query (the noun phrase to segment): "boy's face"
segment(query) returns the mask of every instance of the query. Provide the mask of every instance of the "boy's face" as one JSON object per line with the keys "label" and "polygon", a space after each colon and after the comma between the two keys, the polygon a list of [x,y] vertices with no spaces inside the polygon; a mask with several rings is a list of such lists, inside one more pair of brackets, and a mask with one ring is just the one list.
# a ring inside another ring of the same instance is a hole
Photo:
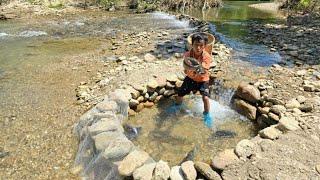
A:
{"label": "boy's face", "polygon": [[205,42],[201,41],[199,42],[194,42],[192,45],[193,49],[195,54],[198,55],[202,54],[202,53],[205,48]]}

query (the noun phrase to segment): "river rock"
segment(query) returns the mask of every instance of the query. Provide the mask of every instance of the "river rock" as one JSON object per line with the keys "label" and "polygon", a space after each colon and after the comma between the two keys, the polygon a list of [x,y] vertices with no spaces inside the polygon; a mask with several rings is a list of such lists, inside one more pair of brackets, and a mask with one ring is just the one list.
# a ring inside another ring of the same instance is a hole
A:
{"label": "river rock", "polygon": [[256,114],[257,108],[251,105],[240,99],[235,99],[234,102],[235,109],[241,114],[252,120],[255,120],[256,118]]}
{"label": "river rock", "polygon": [[133,88],[130,88],[130,93],[133,99],[137,99],[140,95],[140,92],[137,90]]}
{"label": "river rock", "polygon": [[133,174],[133,178],[136,180],[151,180],[152,178],[153,172],[155,168],[156,164],[157,163],[148,163],[150,164],[145,164],[139,168],[135,170]]}
{"label": "river rock", "polygon": [[310,104],[304,104],[298,108],[303,112],[311,112],[313,110],[313,106]]}
{"label": "river rock", "polygon": [[176,81],[175,85],[178,89],[179,88],[182,86],[183,82],[183,81],[177,80],[179,81]]}
{"label": "river rock", "polygon": [[277,98],[267,98],[266,100],[270,102],[274,105],[284,105],[284,102],[281,100]]}
{"label": "river rock", "polygon": [[243,99],[251,103],[256,103],[260,98],[260,91],[255,87],[246,83],[243,83],[242,81],[238,87],[235,94],[242,99]]}
{"label": "river rock", "polygon": [[280,131],[273,126],[269,126],[271,127],[268,127],[260,131],[259,130],[259,135],[263,138],[271,139],[272,140],[276,139],[281,135],[281,131]]}
{"label": "river rock", "polygon": [[149,53],[148,53],[144,55],[144,60],[147,62],[151,62],[156,60],[156,57],[153,55]]}
{"label": "river rock", "polygon": [[300,107],[300,103],[294,98],[294,99],[289,100],[285,105],[286,108],[288,109],[299,108]]}
{"label": "river rock", "polygon": [[170,175],[170,180],[184,180],[183,174],[180,166],[175,166],[171,168]]}
{"label": "river rock", "polygon": [[269,124],[277,124],[275,123],[279,122],[280,118],[279,116],[271,112],[269,112],[268,115],[269,120],[271,120]]}
{"label": "river rock", "polygon": [[247,139],[243,139],[245,140],[242,140],[236,145],[235,152],[238,156],[239,157],[246,158],[250,156],[256,152],[257,148],[255,144],[256,143],[254,143]]}
{"label": "river rock", "polygon": [[166,89],[171,90],[175,88],[175,84],[173,84],[169,82],[167,82],[166,87]]}
{"label": "river rock", "polygon": [[179,80],[176,74],[171,74],[167,76],[167,81],[174,83]]}
{"label": "river rock", "polygon": [[316,170],[320,175],[320,164],[319,164],[318,165],[317,164],[315,168]]}
{"label": "river rock", "polygon": [[134,149],[134,145],[131,141],[127,140],[118,140],[110,143],[102,153],[102,155],[105,159],[115,161],[121,160],[123,157],[127,156],[129,152],[130,152]]}
{"label": "river rock", "polygon": [[308,92],[312,92],[315,91],[315,87],[313,85],[309,84],[307,84],[303,85],[303,87],[304,91]]}
{"label": "river rock", "polygon": [[109,131],[107,132],[103,132],[97,135],[92,137],[95,143],[95,147],[98,151],[102,151],[109,146],[110,143],[117,140],[127,140],[126,136],[121,132],[117,131]]}
{"label": "river rock", "polygon": [[124,132],[119,120],[115,119],[104,118],[99,121],[95,123],[88,127],[88,131],[91,136],[94,136],[100,133],[110,131],[115,131]]}
{"label": "river rock", "polygon": [[294,131],[300,129],[300,127],[298,121],[296,121],[294,117],[282,117],[280,120],[278,125],[277,128],[283,131]]}
{"label": "river rock", "polygon": [[159,94],[162,95],[163,95],[166,90],[165,88],[161,88],[159,91]]}
{"label": "river rock", "polygon": [[299,76],[305,76],[307,74],[307,70],[303,69],[304,70],[300,70],[296,72],[296,75]]}
{"label": "river rock", "polygon": [[161,160],[156,164],[154,171],[153,178],[155,180],[167,180],[169,178],[170,174],[170,166],[169,168],[168,163]]}
{"label": "river rock", "polygon": [[303,103],[307,100],[306,99],[305,97],[300,95],[301,96],[297,96],[297,100],[299,103]]}
{"label": "river rock", "polygon": [[148,153],[139,150],[135,150],[131,152],[119,163],[118,170],[120,175],[127,176],[131,176],[134,171],[139,167],[141,166],[150,158]]}
{"label": "river rock", "polygon": [[144,101],[144,97],[143,96],[139,96],[137,99],[139,102],[140,103]]}
{"label": "river rock", "polygon": [[114,101],[103,101],[101,102],[96,105],[96,109],[101,112],[105,112],[109,111],[116,112],[118,108],[118,106],[116,102]]}
{"label": "river rock", "polygon": [[130,108],[134,108],[138,106],[139,105],[139,101],[134,99],[130,99],[129,102],[129,106]]}
{"label": "river rock", "polygon": [[150,107],[154,106],[154,103],[149,101],[147,101],[144,103],[144,107],[148,108],[152,108]]}
{"label": "river rock", "polygon": [[165,94],[163,95],[167,97],[172,95],[176,93],[175,92],[174,90],[167,90],[163,93]]}
{"label": "river rock", "polygon": [[268,114],[269,110],[270,112],[270,107],[258,107],[258,111],[262,114]]}
{"label": "river rock", "polygon": [[195,168],[194,167],[194,163],[191,161],[187,161],[185,162],[184,162],[181,164],[181,168],[184,176],[186,179],[187,180],[195,180],[197,176],[197,173]]}
{"label": "river rock", "polygon": [[131,116],[135,116],[137,114],[133,109],[129,109],[128,111],[128,115]]}
{"label": "river rock", "polygon": [[158,86],[158,87],[162,88],[166,86],[167,80],[166,82],[166,78],[162,77],[157,77],[156,79]]}
{"label": "river rock", "polygon": [[150,92],[153,92],[158,86],[158,84],[156,80],[154,79],[150,80],[147,84],[147,88],[149,88],[148,90],[149,92],[149,89],[153,90]]}
{"label": "river rock", "polygon": [[201,162],[197,161],[199,162],[195,162],[194,167],[195,165],[196,170],[206,178],[209,180],[221,180],[221,179],[220,175],[216,172],[212,170],[212,168],[208,164]]}
{"label": "river rock", "polygon": [[154,92],[149,98],[150,101],[155,101],[156,97],[157,99],[158,93],[156,92]]}
{"label": "river rock", "polygon": [[282,105],[274,105],[270,108],[270,112],[277,114],[275,115],[280,115],[285,112],[286,112],[286,108]]}
{"label": "river rock", "polygon": [[235,154],[233,149],[225,149],[224,151],[217,154],[213,159],[211,164],[213,168],[220,170],[224,170],[227,166],[233,164],[233,163],[237,163],[239,160],[236,154]]}
{"label": "river rock", "polygon": [[145,104],[141,103],[136,107],[135,111],[138,112],[140,112],[143,108],[144,110],[144,105]]}
{"label": "river rock", "polygon": [[133,88],[137,90],[141,93],[144,91],[145,87],[141,85],[137,84],[135,84],[131,86],[133,87]]}

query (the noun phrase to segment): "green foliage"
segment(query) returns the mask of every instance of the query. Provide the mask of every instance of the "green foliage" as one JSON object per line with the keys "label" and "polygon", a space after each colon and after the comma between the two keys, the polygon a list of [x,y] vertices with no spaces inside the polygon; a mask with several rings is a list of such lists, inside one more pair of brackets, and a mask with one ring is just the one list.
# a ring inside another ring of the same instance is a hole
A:
{"label": "green foliage", "polygon": [[119,0],[98,0],[97,3],[105,7],[105,8],[109,8],[115,5]]}

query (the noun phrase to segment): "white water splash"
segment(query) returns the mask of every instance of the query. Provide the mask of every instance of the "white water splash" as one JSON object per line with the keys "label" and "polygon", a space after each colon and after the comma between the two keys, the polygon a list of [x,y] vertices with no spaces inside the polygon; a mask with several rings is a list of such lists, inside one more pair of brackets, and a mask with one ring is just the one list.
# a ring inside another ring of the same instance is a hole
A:
{"label": "white water splash", "polygon": [[175,16],[171,15],[161,12],[153,12],[155,13],[151,13],[153,17],[153,18],[161,20],[170,20],[170,24],[171,22],[173,26],[179,28],[190,28],[189,23],[189,21],[187,20],[178,20]]}
{"label": "white water splash", "polygon": [[47,35],[47,33],[43,31],[24,31],[20,33],[19,36],[23,37],[27,37],[42,36]]}
{"label": "white water splash", "polygon": [[0,38],[3,37],[9,36],[9,34],[0,32]]}

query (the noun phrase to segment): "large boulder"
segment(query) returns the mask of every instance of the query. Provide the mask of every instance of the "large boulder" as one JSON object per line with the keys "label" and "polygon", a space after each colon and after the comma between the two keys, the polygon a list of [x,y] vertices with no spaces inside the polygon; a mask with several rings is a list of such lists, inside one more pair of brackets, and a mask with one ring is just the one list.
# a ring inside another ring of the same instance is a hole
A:
{"label": "large boulder", "polygon": [[133,178],[136,180],[151,180],[152,178],[153,172],[155,168],[156,164],[157,163],[148,163],[150,164],[145,164],[139,168],[135,170],[133,174]]}
{"label": "large boulder", "polygon": [[169,178],[170,174],[170,168],[168,164],[168,163],[161,160],[156,164],[154,172],[153,177],[154,180],[167,180]]}
{"label": "large boulder", "polygon": [[173,180],[184,180],[183,172],[182,171],[180,166],[175,166],[171,168],[170,175],[170,179]]}
{"label": "large boulder", "polygon": [[253,106],[246,102],[240,99],[234,99],[234,106],[237,111],[241,114],[252,120],[255,120],[256,119],[256,115],[257,109],[255,106]]}
{"label": "large boulder", "polygon": [[136,169],[140,167],[150,158],[148,153],[139,150],[135,150],[131,152],[120,162],[120,163],[118,167],[119,174],[125,176],[131,176]]}
{"label": "large boulder", "polygon": [[235,152],[238,156],[239,157],[246,158],[252,155],[253,154],[255,154],[257,150],[257,148],[256,144],[247,139],[243,139],[245,140],[242,140],[236,145]]}
{"label": "large boulder", "polygon": [[249,102],[254,104],[255,103],[259,100],[260,100],[260,92],[256,87],[243,82],[238,86],[238,87],[235,94],[236,94],[236,96]]}
{"label": "large boulder", "polygon": [[217,172],[213,171],[211,167],[207,164],[203,162],[195,162],[194,167],[195,165],[196,170],[202,175],[209,180],[221,180],[221,178],[219,174]]}
{"label": "large boulder", "polygon": [[223,170],[228,166],[232,164],[237,163],[239,160],[236,154],[235,154],[233,149],[227,149],[219,153],[212,159],[212,164],[211,162],[212,167],[218,170]]}
{"label": "large boulder", "polygon": [[194,167],[194,163],[191,161],[185,161],[187,162],[183,162],[181,165],[181,168],[184,176],[186,180],[195,180],[197,176],[197,173],[195,168]]}

